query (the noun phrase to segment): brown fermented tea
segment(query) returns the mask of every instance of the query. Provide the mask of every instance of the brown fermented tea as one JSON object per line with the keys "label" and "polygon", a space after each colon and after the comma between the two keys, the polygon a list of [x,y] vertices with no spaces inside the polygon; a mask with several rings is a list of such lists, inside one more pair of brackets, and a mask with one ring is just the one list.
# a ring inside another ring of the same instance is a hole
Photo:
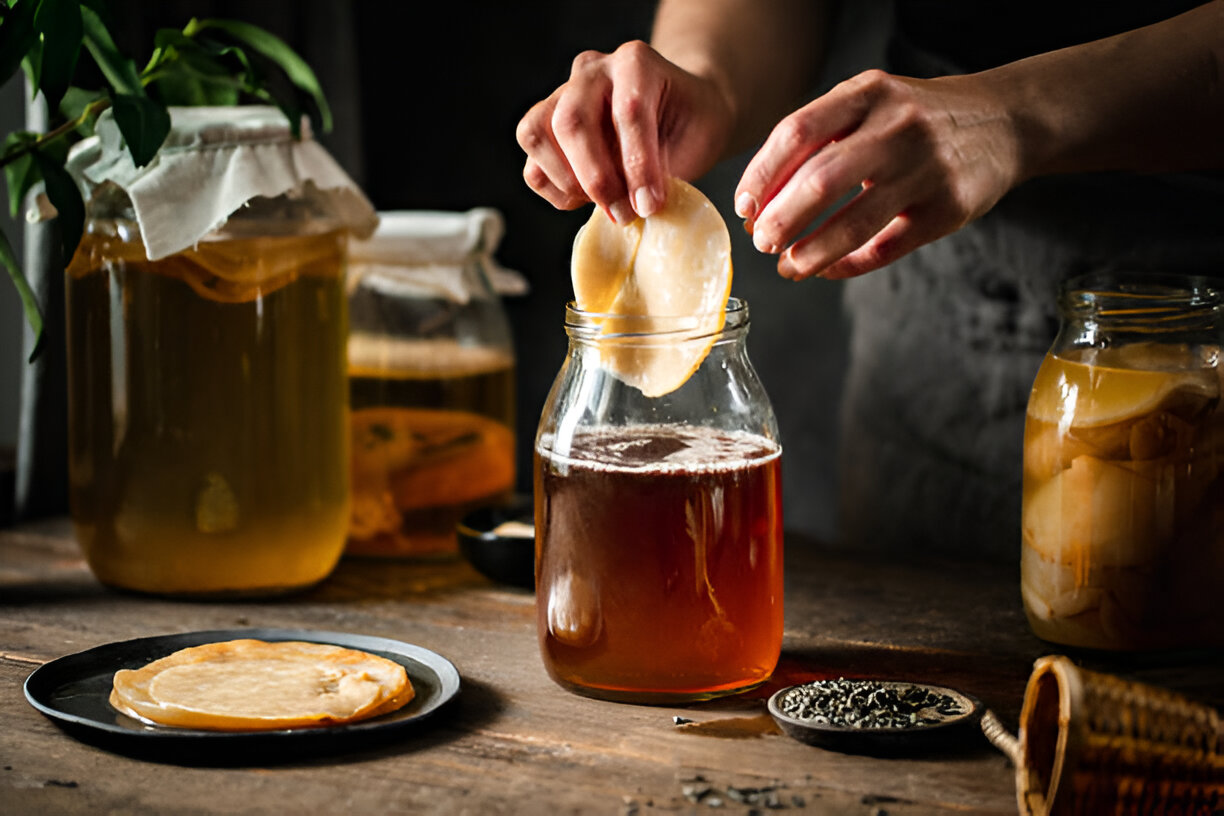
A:
{"label": "brown fermented tea", "polygon": [[352,554],[386,556],[432,556],[456,553],[455,525],[461,516],[473,508],[499,502],[512,491],[515,477],[513,426],[513,360],[509,353],[493,348],[463,345],[451,339],[401,339],[354,333],[349,343],[349,370],[352,411],[352,473],[353,499],[347,551]]}
{"label": "brown fermented tea", "polygon": [[342,551],[348,516],[348,450],[345,363],[346,304],[343,284],[344,234],[210,240],[162,260],[148,261],[142,244],[100,234],[86,234],[67,273],[70,496],[75,531],[95,575],[104,583],[145,592],[181,594],[266,593],[314,584],[330,573]]}
{"label": "brown fermented tea", "polygon": [[599,697],[644,702],[703,699],[751,687],[769,678],[779,656],[783,627],[783,550],[779,446],[762,436],[703,428],[643,425],[579,432],[566,451],[557,450],[553,437],[542,437],[536,451],[537,605],[541,650],[548,672],[562,687]]}

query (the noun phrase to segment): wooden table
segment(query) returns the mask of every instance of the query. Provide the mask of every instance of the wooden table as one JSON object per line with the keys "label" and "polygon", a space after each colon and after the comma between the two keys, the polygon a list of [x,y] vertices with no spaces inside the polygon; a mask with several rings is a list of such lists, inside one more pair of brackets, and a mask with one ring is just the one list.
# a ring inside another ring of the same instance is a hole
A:
{"label": "wooden table", "polygon": [[[228,603],[180,602],[115,593],[97,585],[79,555],[66,522],[55,520],[0,533],[0,813],[526,813],[855,814],[1016,813],[1013,773],[1006,759],[982,738],[952,752],[905,758],[871,758],[806,746],[780,734],[766,714],[764,700],[777,687],[822,676],[889,676],[947,684],[977,696],[1013,730],[1033,659],[1051,650],[1029,633],[1019,604],[1017,568],[943,562],[924,565],[873,563],[832,554],[798,538],[787,542],[786,645],[773,683],[742,698],[678,707],[635,706],[591,700],[565,692],[550,681],[537,654],[532,593],[495,586],[462,562],[428,565],[345,560],[329,581],[305,594],[277,601]],[[450,707],[392,744],[307,759],[265,758],[256,765],[189,767],[120,755],[74,739],[26,703],[21,685],[30,672],[47,660],[109,642],[148,635],[245,626],[309,628],[394,638],[434,650],[454,662],[463,677],[462,691]],[[1212,656],[1188,667],[1157,661],[1126,667],[1129,674],[1175,686],[1217,704],[1224,701],[1224,666]],[[753,805],[751,789],[770,789]],[[694,721],[677,726],[674,715]]]}

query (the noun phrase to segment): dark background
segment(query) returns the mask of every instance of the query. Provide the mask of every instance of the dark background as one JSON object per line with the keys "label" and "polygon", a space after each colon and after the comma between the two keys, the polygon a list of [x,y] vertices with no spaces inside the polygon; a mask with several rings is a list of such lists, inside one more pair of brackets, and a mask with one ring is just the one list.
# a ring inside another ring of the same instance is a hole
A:
{"label": "dark background", "polygon": [[[516,124],[529,107],[565,81],[573,57],[585,49],[610,51],[625,40],[649,37],[654,0],[505,2],[465,0],[428,4],[398,0],[267,0],[240,2],[221,0],[115,0],[116,40],[143,65],[158,27],[181,28],[193,16],[231,17],[260,25],[285,39],[314,66],[335,114],[335,129],[318,136],[379,209],[461,210],[488,205],[504,213],[507,230],[497,258],[527,276],[531,293],[506,300],[518,354],[518,424],[520,487],[530,489],[530,444],[544,399],[565,352],[563,306],[571,294],[568,275],[571,239],[590,211],[558,212],[528,189],[521,178],[524,156],[513,138]],[[837,404],[844,365],[845,331],[839,306],[840,286],[820,280],[794,284],[777,277],[772,260],[757,254],[730,208],[732,192],[749,154],[725,161],[698,183],[723,212],[733,235],[734,294],[749,301],[754,319],[748,349],[778,413],[784,448],[784,501],[787,527],[828,538],[834,529]],[[839,26],[833,63],[813,91],[878,60],[880,17],[887,14],[887,0],[863,0]],[[0,422],[12,397],[16,353],[0,341]]]}

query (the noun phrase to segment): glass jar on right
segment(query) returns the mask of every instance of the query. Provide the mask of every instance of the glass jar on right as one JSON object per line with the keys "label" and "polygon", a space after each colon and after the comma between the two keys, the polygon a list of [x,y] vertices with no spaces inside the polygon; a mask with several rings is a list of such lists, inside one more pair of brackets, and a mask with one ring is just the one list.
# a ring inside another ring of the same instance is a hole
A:
{"label": "glass jar on right", "polygon": [[1224,318],[1224,298],[1206,279],[1142,274],[1084,276],[1067,281],[1060,294],[1061,328],[1035,379],[1028,406],[1024,439],[1021,582],[1024,607],[1034,633],[1045,640],[1070,646],[1117,651],[1177,649],[1218,646],[1224,643],[1224,408],[1221,397],[1221,322]]}

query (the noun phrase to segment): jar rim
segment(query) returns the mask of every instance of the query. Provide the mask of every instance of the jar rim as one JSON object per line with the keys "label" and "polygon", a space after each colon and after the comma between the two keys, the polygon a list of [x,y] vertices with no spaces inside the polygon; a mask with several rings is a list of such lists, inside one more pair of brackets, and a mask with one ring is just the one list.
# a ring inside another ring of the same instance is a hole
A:
{"label": "jar rim", "polygon": [[1065,280],[1062,285],[1061,293],[1064,298],[1087,297],[1097,297],[1178,300],[1182,299],[1194,305],[1207,305],[1220,302],[1224,293],[1213,280],[1205,276],[1158,272],[1124,271],[1120,272],[1092,272],[1074,276]]}
{"label": "jar rim", "polygon": [[1120,270],[1084,274],[1067,279],[1062,285],[1058,302],[1063,318],[1077,324],[1086,322],[1096,324],[1110,331],[1165,336],[1203,330],[1218,331],[1224,318],[1224,291],[1206,276],[1157,272]]}
{"label": "jar rim", "polygon": [[[748,303],[742,299],[729,296],[721,313],[714,312],[669,316],[645,316],[581,310],[574,301],[567,302],[565,328],[570,337],[593,340],[624,339],[636,339],[688,341],[711,337],[722,337],[739,334],[747,330],[750,321]],[[609,321],[615,321],[617,331],[606,331]]]}

